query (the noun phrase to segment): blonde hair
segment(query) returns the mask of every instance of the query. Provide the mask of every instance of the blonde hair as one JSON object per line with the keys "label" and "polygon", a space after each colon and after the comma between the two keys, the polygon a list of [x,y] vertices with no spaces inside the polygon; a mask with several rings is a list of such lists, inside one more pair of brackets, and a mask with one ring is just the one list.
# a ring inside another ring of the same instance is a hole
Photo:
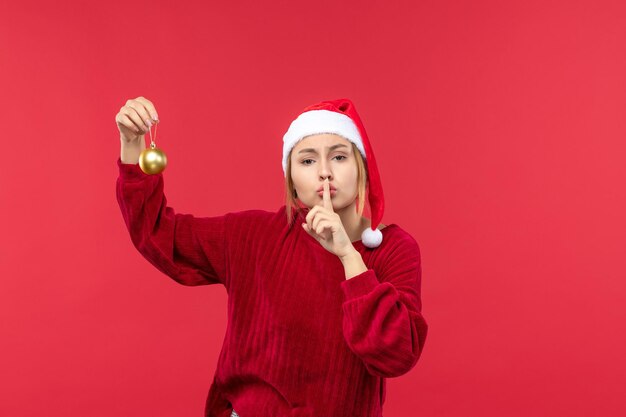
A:
{"label": "blonde hair", "polygon": [[[296,193],[291,176],[291,150],[287,158],[285,183],[286,197],[286,211],[288,224],[291,228],[295,219],[294,212],[298,213],[307,207],[297,200]],[[366,161],[364,160],[362,155],[354,143],[352,143],[352,152],[355,157],[357,166],[357,212],[359,216],[362,216],[365,205],[365,198],[367,179],[367,172]]]}

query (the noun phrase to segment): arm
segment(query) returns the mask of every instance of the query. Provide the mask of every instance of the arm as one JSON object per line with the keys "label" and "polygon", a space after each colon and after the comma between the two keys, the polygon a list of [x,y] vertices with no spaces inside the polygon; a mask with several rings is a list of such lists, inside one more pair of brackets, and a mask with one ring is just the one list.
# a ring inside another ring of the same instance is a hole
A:
{"label": "arm", "polygon": [[213,217],[195,217],[189,214],[175,213],[174,208],[168,207],[164,191],[163,174],[149,175],[142,172],[138,164],[125,164],[119,157],[117,161],[119,173],[116,185],[117,200],[133,244],[144,257],[159,270],[181,284],[189,286],[225,283],[227,272],[226,241],[226,229],[228,215]]}
{"label": "arm", "polygon": [[363,360],[369,373],[381,377],[396,377],[406,373],[415,366],[422,352],[427,334],[428,326],[421,313],[421,267],[419,247],[414,239],[404,239],[399,246],[392,251],[385,264],[384,270],[379,277],[372,268],[340,283],[344,294],[343,313],[343,331],[345,339],[351,350]]}

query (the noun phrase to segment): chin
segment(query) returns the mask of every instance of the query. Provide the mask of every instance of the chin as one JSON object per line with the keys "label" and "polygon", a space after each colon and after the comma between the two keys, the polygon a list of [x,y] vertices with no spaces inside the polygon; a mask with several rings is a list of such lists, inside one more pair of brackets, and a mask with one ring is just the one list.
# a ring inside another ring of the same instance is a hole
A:
{"label": "chin", "polygon": [[[310,203],[301,202],[309,209],[309,210],[318,205],[323,206],[324,203],[322,199]],[[338,204],[334,201],[332,201],[333,209],[333,210],[337,210]]]}

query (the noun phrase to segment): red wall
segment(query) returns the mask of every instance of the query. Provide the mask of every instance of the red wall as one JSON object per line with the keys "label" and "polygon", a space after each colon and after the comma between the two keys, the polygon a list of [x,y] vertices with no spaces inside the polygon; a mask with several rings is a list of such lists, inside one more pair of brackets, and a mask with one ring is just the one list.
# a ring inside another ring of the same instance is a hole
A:
{"label": "red wall", "polygon": [[274,210],[283,204],[282,135],[302,108],[319,100],[348,97],[356,103],[375,150],[386,195],[385,224],[396,223],[416,237],[423,254],[423,312],[430,326],[425,350],[414,370],[389,382],[384,416],[617,416],[626,413],[622,394],[626,385],[625,334],[625,262],[626,3],[619,1],[531,1],[485,1],[337,2],[90,2],[3,2],[0,8],[0,112],[2,161],[0,165],[0,371],[0,416],[201,416],[226,327],[226,291],[220,286],[185,288],[154,269],[132,246],[115,199],[119,137],[114,118],[127,99],[142,95],[154,102],[161,119],[156,143],[167,152],[170,164],[165,172],[167,201],[178,211],[210,216],[251,208]]}

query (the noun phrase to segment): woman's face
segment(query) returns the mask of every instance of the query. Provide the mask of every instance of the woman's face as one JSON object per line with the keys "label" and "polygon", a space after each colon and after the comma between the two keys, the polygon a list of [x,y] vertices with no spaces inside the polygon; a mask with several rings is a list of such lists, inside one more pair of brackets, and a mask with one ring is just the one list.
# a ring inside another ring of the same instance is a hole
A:
{"label": "woman's face", "polygon": [[323,204],[323,187],[324,179],[328,177],[331,191],[330,195],[334,210],[340,210],[354,203],[358,193],[357,186],[358,169],[351,142],[335,134],[316,134],[305,138],[298,142],[291,151],[291,177],[299,200],[309,208]]}

